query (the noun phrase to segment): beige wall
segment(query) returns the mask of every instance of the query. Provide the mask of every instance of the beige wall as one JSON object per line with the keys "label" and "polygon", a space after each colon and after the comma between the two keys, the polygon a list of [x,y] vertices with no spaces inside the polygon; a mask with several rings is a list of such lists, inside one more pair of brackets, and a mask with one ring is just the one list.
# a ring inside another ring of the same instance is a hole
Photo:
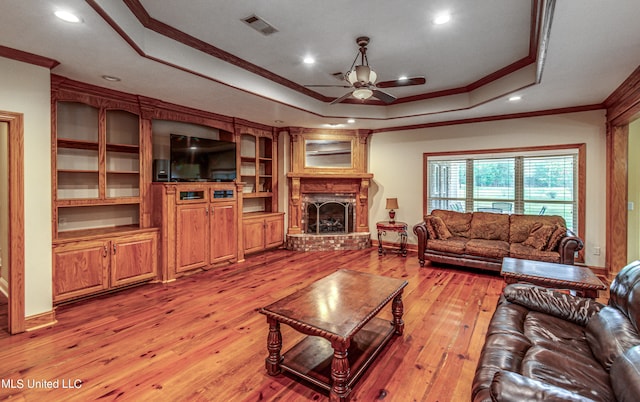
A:
{"label": "beige wall", "polygon": [[[585,262],[590,266],[605,267],[605,195],[606,173],[605,111],[586,112],[497,121],[374,134],[370,142],[369,171],[375,175],[369,193],[371,206],[369,228],[375,228],[375,222],[389,218],[384,203],[386,198],[398,197],[399,208],[396,212],[396,220],[407,222],[410,226],[409,243],[417,243],[411,227],[422,220],[423,208],[423,153],[430,152],[455,151],[534,146],[550,144],[564,144],[587,143],[587,178],[585,244]],[[601,255],[593,255],[594,247],[600,247]]]}
{"label": "beige wall", "polygon": [[8,278],[8,201],[8,123],[4,122],[0,122],[0,289],[6,296],[7,292],[6,286]]}
{"label": "beige wall", "polygon": [[629,137],[628,150],[629,154],[628,169],[628,202],[633,205],[633,209],[628,211],[628,230],[627,234],[628,244],[627,258],[629,262],[640,259],[640,119],[629,125]]}
{"label": "beige wall", "polygon": [[24,114],[24,145],[25,251],[25,315],[30,316],[52,310],[52,297],[51,210],[52,201],[51,192],[51,136],[50,73],[48,69],[0,57],[0,110]]}

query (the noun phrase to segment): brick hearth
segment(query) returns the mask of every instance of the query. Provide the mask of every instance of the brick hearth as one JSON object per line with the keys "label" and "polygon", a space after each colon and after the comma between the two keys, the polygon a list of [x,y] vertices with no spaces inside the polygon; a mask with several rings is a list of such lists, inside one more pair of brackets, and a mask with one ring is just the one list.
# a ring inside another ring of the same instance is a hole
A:
{"label": "brick hearth", "polygon": [[359,233],[339,234],[324,234],[320,235],[310,234],[287,234],[287,240],[286,245],[287,249],[297,251],[329,251],[352,250],[359,250],[371,247],[370,232],[357,232]]}

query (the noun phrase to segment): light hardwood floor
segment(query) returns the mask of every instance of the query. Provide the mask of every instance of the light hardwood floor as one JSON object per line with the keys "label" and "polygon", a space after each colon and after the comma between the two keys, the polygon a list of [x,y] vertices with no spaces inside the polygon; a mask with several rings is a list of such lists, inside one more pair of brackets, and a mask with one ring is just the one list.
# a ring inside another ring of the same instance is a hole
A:
{"label": "light hardwood floor", "polygon": [[[502,278],[494,274],[431,266],[420,268],[415,252],[404,258],[394,254],[378,257],[376,247],[361,251],[304,253],[279,250],[248,257],[243,263],[192,275],[169,284],[151,284],[61,307],[55,312],[59,323],[53,327],[0,339],[0,400],[11,396],[17,400],[123,400],[282,401],[329,400],[325,392],[285,375],[272,377],[266,374],[264,363],[268,328],[265,317],[255,310],[341,268],[345,268],[405,279],[409,282],[403,295],[405,330],[404,335],[391,341],[354,388],[351,400],[366,401],[470,401],[470,387],[488,323],[503,287]],[[301,335],[282,325],[283,352],[301,339]],[[56,389],[28,388],[34,381],[58,381]],[[23,384],[23,388],[9,388],[9,379],[16,385]],[[391,319],[390,308],[380,314]]]}

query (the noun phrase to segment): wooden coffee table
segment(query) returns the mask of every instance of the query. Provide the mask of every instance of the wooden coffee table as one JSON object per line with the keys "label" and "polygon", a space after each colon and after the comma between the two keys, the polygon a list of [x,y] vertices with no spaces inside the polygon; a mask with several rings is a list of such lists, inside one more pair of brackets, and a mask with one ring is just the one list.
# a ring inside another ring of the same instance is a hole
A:
{"label": "wooden coffee table", "polygon": [[606,290],[606,287],[590,269],[578,266],[545,262],[505,257],[503,260],[501,274],[504,278],[506,283],[526,282],[545,287],[552,288],[575,290],[576,294],[584,297],[597,298],[599,290]]}
{"label": "wooden coffee table", "polygon": [[[348,270],[340,270],[268,306],[262,308],[258,311],[267,316],[269,331],[267,342],[268,355],[265,365],[269,375],[276,375],[284,370],[330,391],[330,401],[348,401],[352,386],[393,336],[402,334],[404,329],[402,293],[407,281]],[[280,329],[281,322],[308,336],[281,356],[282,340]],[[393,321],[380,319],[375,316],[391,301]]]}

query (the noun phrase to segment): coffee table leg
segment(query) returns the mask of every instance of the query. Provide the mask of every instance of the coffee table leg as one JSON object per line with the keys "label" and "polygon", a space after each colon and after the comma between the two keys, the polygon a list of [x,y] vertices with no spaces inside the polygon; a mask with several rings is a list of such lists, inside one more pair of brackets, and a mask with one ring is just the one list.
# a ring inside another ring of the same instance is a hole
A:
{"label": "coffee table leg", "polygon": [[282,358],[280,354],[282,346],[282,338],[280,330],[280,323],[274,319],[270,318],[267,318],[269,326],[269,332],[267,342],[267,347],[269,354],[265,360],[265,364],[268,374],[273,376],[281,373],[280,364]]}
{"label": "coffee table leg", "polygon": [[402,291],[393,299],[392,306],[392,313],[394,318],[395,334],[398,335],[402,335],[404,328],[404,323],[402,319],[403,312]]}
{"label": "coffee table leg", "polygon": [[344,402],[348,401],[348,397],[351,390],[348,386],[348,382],[350,375],[350,365],[348,359],[348,350],[349,342],[343,343],[335,341],[332,345],[334,353],[331,365],[331,369],[332,387],[330,393],[330,402]]}

